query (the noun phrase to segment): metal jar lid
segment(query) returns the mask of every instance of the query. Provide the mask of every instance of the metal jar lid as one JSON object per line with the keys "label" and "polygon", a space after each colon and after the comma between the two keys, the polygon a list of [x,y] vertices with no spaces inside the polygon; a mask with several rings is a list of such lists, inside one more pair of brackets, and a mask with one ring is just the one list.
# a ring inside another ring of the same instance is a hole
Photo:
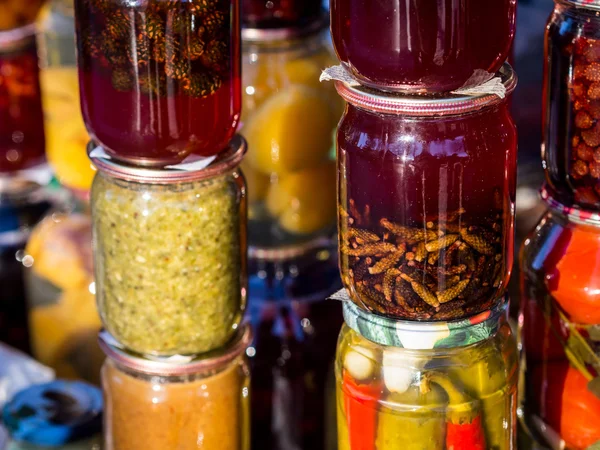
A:
{"label": "metal jar lid", "polygon": [[3,422],[14,440],[41,446],[59,446],[91,437],[101,432],[103,403],[101,390],[88,384],[74,381],[54,381],[49,383],[34,385],[19,392],[5,405],[2,415]]}
{"label": "metal jar lid", "polygon": [[468,346],[487,339],[495,335],[501,324],[507,318],[508,308],[508,297],[504,297],[492,309],[468,318],[454,321],[442,322],[422,322],[391,319],[368,312],[360,308],[351,301],[344,301],[343,312],[345,323],[356,332],[365,338],[381,345],[412,349],[452,348]]}
{"label": "metal jar lid", "polygon": [[116,340],[107,331],[101,331],[99,335],[99,344],[106,356],[119,365],[129,370],[147,375],[162,376],[180,376],[205,373],[223,368],[244,353],[252,340],[252,333],[251,326],[246,323],[239,327],[235,336],[224,348],[192,358],[180,356],[168,357],[144,357],[134,354],[119,346]]}
{"label": "metal jar lid", "polygon": [[579,224],[600,227],[600,212],[580,206],[576,204],[567,205],[562,203],[554,197],[551,190],[548,185],[544,184],[540,190],[540,195],[542,199],[548,206],[553,211],[567,217],[569,221]]}
{"label": "metal jar lid", "polygon": [[[190,182],[213,178],[228,172],[239,166],[247,149],[247,143],[241,135],[236,135],[230,142],[228,148],[219,153],[214,161],[213,161],[206,167],[196,170],[164,169],[153,169],[123,164],[112,159],[91,157],[91,160],[98,171],[106,175],[119,179],[132,182],[152,184],[166,184]],[[88,143],[88,154],[96,148],[96,144],[93,142]]]}
{"label": "metal jar lid", "polygon": [[[506,101],[495,94],[465,95],[451,94],[440,96],[434,96],[412,95],[380,91],[363,86],[352,86],[341,81],[336,81],[335,86],[340,96],[349,103],[360,108],[380,113],[389,114],[416,116],[447,116],[458,115],[490,107]],[[517,82],[517,76],[509,64],[505,63],[498,74],[506,90],[506,96],[510,95],[515,89]]]}
{"label": "metal jar lid", "polygon": [[302,38],[319,32],[325,29],[329,24],[329,15],[324,13],[319,17],[304,26],[279,28],[255,28],[243,27],[241,33],[243,43],[263,43]]}

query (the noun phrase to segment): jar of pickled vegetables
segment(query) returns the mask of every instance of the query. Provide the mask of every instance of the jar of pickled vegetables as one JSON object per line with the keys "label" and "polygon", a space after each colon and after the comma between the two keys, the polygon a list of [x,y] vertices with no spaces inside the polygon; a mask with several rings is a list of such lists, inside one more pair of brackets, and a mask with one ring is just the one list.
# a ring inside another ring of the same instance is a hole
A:
{"label": "jar of pickled vegetables", "polygon": [[159,167],[180,162],[190,157],[215,155],[226,149],[235,132],[239,119],[241,104],[239,2],[229,0],[175,1],[152,0],[131,2],[126,0],[76,0],[75,6],[81,103],[84,120],[91,135],[112,157],[127,163]]}
{"label": "jar of pickled vegetables", "polygon": [[331,388],[334,383],[333,368],[338,331],[342,323],[341,302],[327,300],[340,286],[336,249],[331,246],[328,250],[316,249],[307,250],[304,254],[291,256],[280,252],[270,252],[257,255],[251,250],[249,261],[249,281],[248,316],[254,330],[254,339],[248,353],[252,377],[252,426],[251,430],[252,448],[263,450],[303,449],[324,450],[328,426],[326,414]]}
{"label": "jar of pickled vegetables", "polygon": [[290,27],[300,27],[307,24],[321,16],[323,12],[322,0],[242,0],[241,4],[242,10],[242,26],[246,28],[265,29],[263,28],[279,29]]}
{"label": "jar of pickled vegetables", "polygon": [[550,16],[546,32],[546,55],[544,77],[544,117],[545,118],[543,152],[548,188],[556,199],[566,205],[577,204],[596,210],[600,209],[600,46],[600,3],[596,0],[556,0],[554,12]]}
{"label": "jar of pickled vegetables", "polygon": [[249,143],[249,151],[243,165],[248,184],[249,200],[249,243],[251,247],[268,248],[302,245],[319,237],[333,235],[335,228],[335,156],[332,150],[334,131],[341,115],[343,103],[330,84],[318,82],[322,69],[333,64],[334,58],[327,42],[328,33],[321,20],[300,29],[258,30],[243,29],[243,65],[244,107],[242,133]]}
{"label": "jar of pickled vegetables", "polygon": [[[40,88],[40,75],[35,34],[28,33],[0,31],[0,176],[14,174],[19,171],[41,165],[45,160],[44,153],[45,147],[44,120]],[[0,23],[4,19],[2,11],[5,3],[10,4],[14,2],[4,2],[0,7]],[[24,2],[22,0],[16,0],[15,4]]]}
{"label": "jar of pickled vegetables", "polygon": [[59,380],[43,384],[31,386],[17,393],[4,407],[2,413],[2,422],[11,435],[6,450],[102,450],[102,424],[103,402],[101,390],[85,383]]}
{"label": "jar of pickled vegetables", "polygon": [[502,302],[491,310],[464,320],[423,324],[382,318],[367,312],[348,301],[344,306],[345,323],[339,337],[336,365],[339,450],[396,450],[491,449],[506,450],[516,448],[516,435],[517,347],[507,320],[507,304]]}
{"label": "jar of pickled vegetables", "polygon": [[115,345],[111,337],[103,332],[100,336],[100,344],[108,357],[102,371],[102,380],[105,399],[105,450],[156,450],[179,449],[230,450],[250,450],[249,429],[249,387],[250,377],[245,356],[246,349],[252,338],[250,327],[244,324],[234,339],[224,348],[205,357],[179,363],[158,359],[142,359],[131,354]]}
{"label": "jar of pickled vegetables", "polygon": [[600,299],[600,216],[592,211],[560,204],[543,189],[542,194],[550,208],[525,242],[521,254],[521,297],[520,320],[523,353],[521,367],[525,381],[521,396],[525,425],[536,440],[544,446],[574,450],[591,448],[600,441],[600,313],[598,306]]}
{"label": "jar of pickled vegetables", "polygon": [[349,102],[337,132],[340,267],[344,284],[354,302],[373,312],[400,319],[443,320],[465,317],[489,309],[504,291],[512,268],[514,212],[516,181],[516,131],[506,102],[517,81],[508,64],[501,72],[507,95],[503,99],[496,95],[452,96],[436,99],[389,94],[336,82],[338,93]]}
{"label": "jar of pickled vegetables", "polygon": [[96,293],[100,314],[105,327],[119,342],[134,352],[153,355],[198,354],[220,348],[232,337],[242,318],[247,288],[246,271],[246,189],[243,175],[238,167],[246,149],[245,143],[239,135],[231,143],[229,148],[207,167],[199,170],[155,170],[122,165],[106,158],[92,158],[98,171],[92,187],[91,200],[95,254]]}
{"label": "jar of pickled vegetables", "polygon": [[454,91],[459,88],[478,84],[490,78],[499,70],[509,54],[515,32],[516,0],[467,0],[463,1],[441,0],[394,2],[377,2],[361,0],[331,0],[331,26],[334,45],[342,65],[354,75],[362,84],[386,90],[434,93]]}

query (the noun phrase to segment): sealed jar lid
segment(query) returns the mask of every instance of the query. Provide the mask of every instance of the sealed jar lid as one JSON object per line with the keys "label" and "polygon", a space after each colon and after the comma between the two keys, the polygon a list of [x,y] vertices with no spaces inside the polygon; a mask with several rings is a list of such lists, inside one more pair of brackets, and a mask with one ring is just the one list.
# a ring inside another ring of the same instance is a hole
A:
{"label": "sealed jar lid", "polygon": [[[505,101],[506,97],[502,98],[494,93],[483,93],[475,95],[455,94],[448,94],[441,96],[429,96],[411,95],[381,91],[359,85],[354,85],[341,81],[335,81],[336,88],[340,96],[349,103],[359,108],[381,113],[416,116],[445,116],[458,115],[490,107]],[[509,64],[505,63],[496,76],[500,78],[505,90],[505,96],[510,95],[515,89],[517,82],[517,76]]]}
{"label": "sealed jar lid", "polygon": [[245,352],[252,339],[252,333],[251,326],[247,323],[241,325],[234,337],[224,348],[195,357],[176,356],[168,357],[154,357],[150,356],[144,357],[130,352],[124,348],[106,331],[101,331],[99,335],[99,344],[105,355],[119,365],[132,371],[148,375],[165,376],[179,376],[204,373],[220,369],[233,361]]}
{"label": "sealed jar lid", "polygon": [[325,13],[322,16],[303,26],[279,28],[253,28],[243,27],[241,35],[243,43],[263,43],[277,41],[303,38],[309,35],[317,33],[325,29],[329,24],[329,15]]}
{"label": "sealed jar lid", "polygon": [[540,190],[540,194],[543,201],[547,204],[549,208],[558,213],[567,217],[569,221],[585,225],[596,226],[600,226],[600,213],[596,211],[583,208],[575,204],[571,205],[566,205],[554,198],[550,189],[545,184]]}
{"label": "sealed jar lid", "polygon": [[14,440],[42,446],[58,446],[90,437],[101,432],[103,403],[101,390],[88,384],[74,381],[54,381],[49,383],[31,386],[17,393],[4,407],[2,417],[4,425],[9,431]]}
{"label": "sealed jar lid", "polygon": [[508,310],[508,298],[506,297],[490,310],[465,319],[445,322],[423,322],[396,320],[377,315],[363,310],[350,301],[344,301],[343,312],[345,323],[355,331],[367,339],[382,345],[411,349],[451,348],[467,346],[487,339],[495,335],[501,323],[506,319]]}
{"label": "sealed jar lid", "polygon": [[97,170],[112,177],[132,182],[155,184],[165,184],[191,182],[213,178],[232,170],[238,166],[246,152],[247,146],[244,138],[240,135],[236,135],[230,142],[228,148],[219,153],[214,160],[206,159],[208,163],[197,168],[192,167],[188,164],[168,168],[154,169],[128,165],[121,163],[109,158],[93,156],[98,146],[93,142],[88,143],[88,153]]}

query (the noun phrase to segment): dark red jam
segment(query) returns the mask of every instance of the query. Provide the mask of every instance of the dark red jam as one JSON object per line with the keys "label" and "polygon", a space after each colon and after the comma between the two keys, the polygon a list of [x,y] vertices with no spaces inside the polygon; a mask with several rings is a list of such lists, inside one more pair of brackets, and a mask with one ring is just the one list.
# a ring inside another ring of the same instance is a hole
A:
{"label": "dark red jam", "polygon": [[[516,167],[516,131],[505,100],[488,95],[491,105],[474,106],[471,99],[464,98],[464,102],[473,105],[471,111],[437,116],[388,112],[371,110],[349,104],[338,129],[339,237],[342,279],[353,301],[374,312],[403,319],[434,320],[455,319],[484,311],[501,298],[511,271],[513,256],[513,232]],[[359,89],[337,88],[348,101],[356,101],[345,94]],[[444,108],[433,104],[424,108]]]}
{"label": "dark red jam", "polygon": [[41,101],[37,49],[34,36],[30,36],[17,42],[7,43],[0,42],[0,173],[12,172],[38,165],[45,160],[45,148],[44,121]]}
{"label": "dark red jam", "polygon": [[142,2],[131,2],[124,0],[90,0],[76,3],[77,32],[82,110],[87,127],[94,140],[115,158],[133,164],[161,166],[180,162],[190,155],[210,156],[223,150],[236,132],[241,107],[240,50],[238,3],[228,0],[208,0],[178,1],[150,0]]}
{"label": "dark red jam", "polygon": [[433,92],[446,92],[458,89],[473,77],[474,84],[499,70],[508,56],[515,30],[516,0],[423,0],[403,2],[363,0],[331,0],[332,35],[336,51],[343,65],[355,75],[363,84],[388,90],[399,90]]}
{"label": "dark red jam", "polygon": [[278,28],[303,26],[318,18],[322,13],[322,0],[242,0],[242,26],[250,28]]}

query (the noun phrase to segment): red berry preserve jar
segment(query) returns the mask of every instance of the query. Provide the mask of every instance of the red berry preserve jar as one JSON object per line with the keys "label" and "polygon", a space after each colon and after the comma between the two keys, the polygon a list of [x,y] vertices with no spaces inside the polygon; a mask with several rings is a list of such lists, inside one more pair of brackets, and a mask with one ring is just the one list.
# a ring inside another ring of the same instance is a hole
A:
{"label": "red berry preserve jar", "polygon": [[319,18],[323,11],[321,0],[242,0],[242,26],[248,28],[259,28],[257,29],[272,28],[302,27]]}
{"label": "red berry preserve jar", "polygon": [[240,44],[238,2],[231,0],[150,0],[138,1],[116,0],[77,0],[75,4],[80,88],[83,117],[91,137],[114,158],[126,163],[159,167],[180,162],[190,155],[207,156],[214,155],[225,149],[235,132],[241,109]]}
{"label": "red berry preserve jar", "polygon": [[36,41],[35,35],[27,31],[25,36],[20,35],[24,28],[11,32],[0,32],[0,173],[10,173],[42,164],[45,160],[45,143],[44,124],[40,88],[39,70]]}
{"label": "red berry preserve jar", "polygon": [[333,40],[337,54],[343,65],[364,85],[386,90],[432,93],[453,91],[467,84],[480,84],[499,70],[509,53],[515,31],[516,0],[422,0],[407,2],[392,2],[365,0],[331,0],[331,24]]}
{"label": "red berry preserve jar", "polygon": [[452,96],[436,99],[388,94],[362,87],[352,87],[337,81],[338,93],[349,103],[337,133],[340,266],[343,281],[352,300],[365,309],[394,318],[421,320],[449,320],[476,314],[489,308],[503,295],[512,267],[517,134],[508,107],[508,97],[516,85],[516,78],[509,65],[500,71],[508,95],[503,99],[495,95]]}

